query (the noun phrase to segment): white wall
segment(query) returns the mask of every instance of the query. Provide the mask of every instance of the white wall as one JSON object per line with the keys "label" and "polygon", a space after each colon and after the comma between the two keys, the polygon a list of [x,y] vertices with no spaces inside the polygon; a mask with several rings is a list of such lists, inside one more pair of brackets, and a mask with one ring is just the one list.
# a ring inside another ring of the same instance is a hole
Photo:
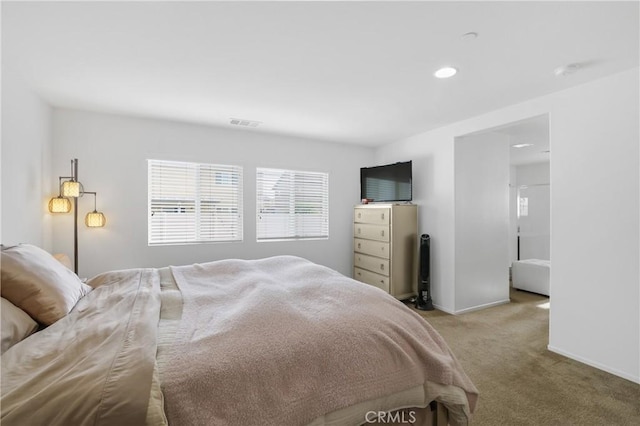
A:
{"label": "white wall", "polygon": [[[88,229],[82,223],[79,229],[79,275],[88,277],[107,270],[137,267],[157,267],[208,261],[226,258],[257,258],[280,254],[295,254],[328,266],[350,276],[352,263],[352,207],[359,202],[359,168],[372,163],[373,150],[368,148],[264,134],[242,129],[233,130],[165,121],[56,109],[53,116],[54,164],[55,173],[64,173],[68,168],[71,157],[79,159],[79,177],[86,190],[98,192],[98,210],[103,211],[107,219],[107,227]],[[244,242],[153,247],[147,246],[147,159],[159,159],[241,165],[244,169]],[[255,224],[256,210],[255,167],[270,167],[328,172],[330,181],[330,236],[328,240],[256,243]],[[56,251],[72,254],[72,223],[70,214],[54,218],[54,247]],[[80,221],[93,207],[93,198],[80,199]]]}
{"label": "white wall", "polygon": [[639,78],[637,70],[598,81],[580,88],[558,94],[550,122],[552,160],[551,165],[551,280],[550,349],[640,383],[640,285],[639,250],[640,213],[639,130]]}
{"label": "white wall", "polygon": [[446,312],[455,312],[454,271],[455,271],[454,252],[455,248],[454,219],[454,145],[447,128],[418,135],[396,143],[379,147],[376,153],[376,164],[382,164],[409,160],[413,160],[413,203],[418,206],[418,234],[430,234],[430,267],[431,289],[434,306]]}
{"label": "white wall", "polygon": [[37,245],[47,250],[51,250],[51,227],[47,207],[55,180],[51,173],[51,108],[26,86],[22,80],[3,64],[2,77],[2,130],[1,159],[1,239],[3,244],[29,243]]}
{"label": "white wall", "polygon": [[498,133],[484,133],[455,138],[455,150],[455,308],[457,313],[509,302],[509,137]]}
{"label": "white wall", "polygon": [[453,147],[456,137],[548,113],[550,118],[551,172],[551,259],[552,263],[551,278],[550,349],[640,383],[640,243],[640,177],[638,89],[639,72],[637,68],[619,74],[482,115],[382,147],[376,151],[376,162],[382,163],[403,159],[417,161],[428,170],[420,170],[419,178],[414,180],[419,205],[419,232],[433,234],[432,255],[438,261],[432,263],[433,294],[434,302],[455,313],[454,282]]}

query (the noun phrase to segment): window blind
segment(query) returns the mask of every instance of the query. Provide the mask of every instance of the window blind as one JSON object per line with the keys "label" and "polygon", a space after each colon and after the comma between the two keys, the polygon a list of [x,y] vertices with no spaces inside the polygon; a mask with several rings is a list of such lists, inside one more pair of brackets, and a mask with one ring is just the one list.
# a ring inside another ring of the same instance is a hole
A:
{"label": "window blind", "polygon": [[257,241],[292,239],[309,239],[328,238],[329,232],[329,204],[328,173],[259,168],[256,173],[257,207]]}
{"label": "window blind", "polygon": [[242,218],[242,166],[222,165],[156,160],[148,160],[148,245],[188,244],[212,242],[241,241],[243,237]]}

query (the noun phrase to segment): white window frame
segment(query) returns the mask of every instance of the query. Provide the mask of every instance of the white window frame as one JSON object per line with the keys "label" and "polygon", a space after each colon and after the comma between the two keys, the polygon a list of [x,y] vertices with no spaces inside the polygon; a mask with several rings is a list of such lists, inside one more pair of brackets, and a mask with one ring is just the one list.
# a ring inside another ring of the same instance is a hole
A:
{"label": "white window frame", "polygon": [[256,168],[256,242],[292,240],[313,240],[329,238],[329,174],[324,172],[305,171],[268,168]]}
{"label": "white window frame", "polygon": [[196,244],[207,243],[234,242],[243,240],[243,170],[241,166],[148,159],[148,246],[155,246]]}

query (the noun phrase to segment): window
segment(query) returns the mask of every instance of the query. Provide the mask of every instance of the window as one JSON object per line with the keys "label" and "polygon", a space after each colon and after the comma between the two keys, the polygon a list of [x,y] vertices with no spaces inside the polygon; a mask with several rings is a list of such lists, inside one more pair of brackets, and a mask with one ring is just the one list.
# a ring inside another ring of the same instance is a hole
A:
{"label": "window", "polygon": [[518,204],[517,217],[524,217],[528,216],[528,197],[519,197],[518,199],[519,203]]}
{"label": "window", "polygon": [[242,167],[236,166],[205,164],[155,160],[148,160],[148,208],[149,212],[148,233],[148,245],[188,244],[212,242],[241,241],[243,237],[242,220]]}
{"label": "window", "polygon": [[329,211],[328,174],[324,173],[275,169],[258,168],[256,177],[257,195],[257,241],[292,239],[313,239],[328,238],[329,230]]}

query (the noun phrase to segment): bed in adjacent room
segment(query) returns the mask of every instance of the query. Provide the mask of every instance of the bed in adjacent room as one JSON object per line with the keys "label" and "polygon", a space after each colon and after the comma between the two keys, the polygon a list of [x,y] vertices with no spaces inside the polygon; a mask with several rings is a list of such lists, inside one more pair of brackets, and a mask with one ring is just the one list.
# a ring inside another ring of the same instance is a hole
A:
{"label": "bed in adjacent room", "polygon": [[512,262],[512,279],[513,287],[517,289],[536,293],[548,296],[550,295],[550,261],[539,259],[525,259]]}
{"label": "bed in adjacent room", "polygon": [[85,283],[46,252],[27,244],[2,249],[2,378],[1,421],[3,425],[112,425],[119,424],[185,425],[352,425],[403,420],[418,424],[467,424],[476,404],[477,391],[440,335],[420,316],[383,291],[347,278],[335,271],[294,256],[280,256],[257,260],[224,260],[188,266],[114,271],[98,275]]}

